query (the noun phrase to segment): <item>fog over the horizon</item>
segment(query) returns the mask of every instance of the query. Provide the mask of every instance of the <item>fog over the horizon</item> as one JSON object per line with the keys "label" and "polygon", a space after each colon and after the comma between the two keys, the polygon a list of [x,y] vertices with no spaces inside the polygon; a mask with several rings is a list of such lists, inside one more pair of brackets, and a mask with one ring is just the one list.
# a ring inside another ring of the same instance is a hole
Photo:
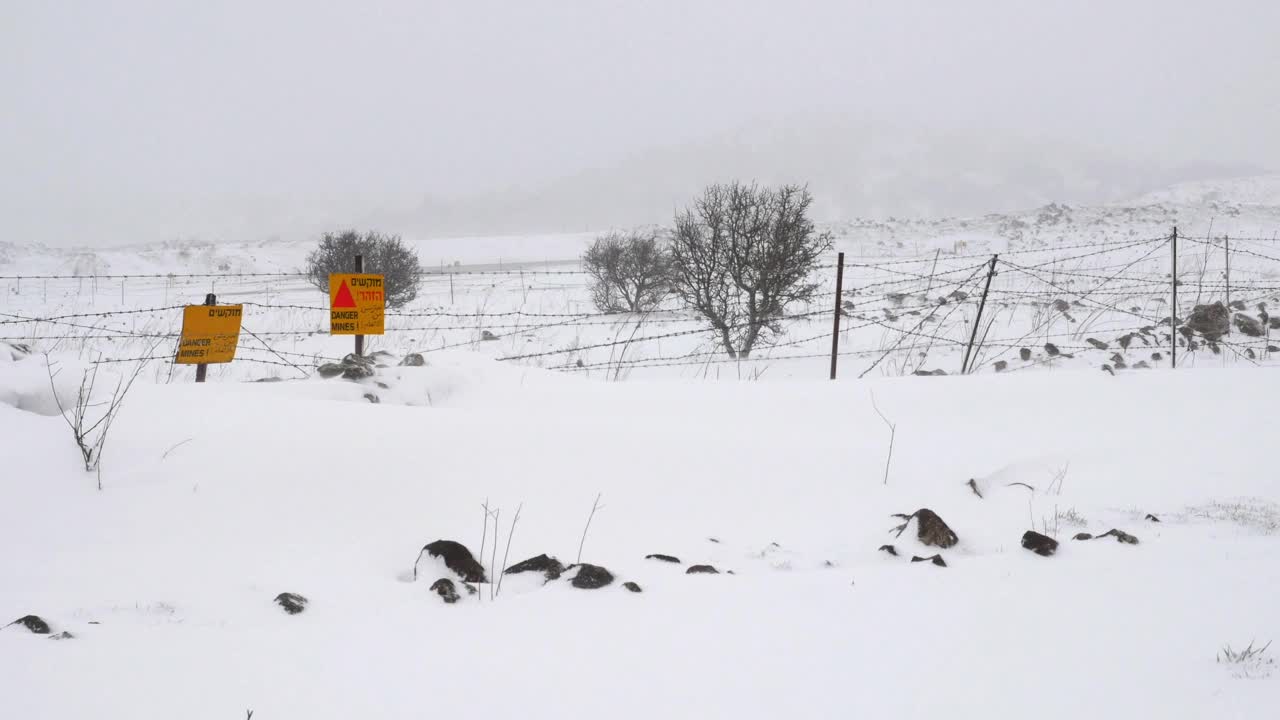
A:
{"label": "fog over the horizon", "polygon": [[304,235],[325,227],[355,225],[422,235],[583,229],[666,220],[675,204],[706,182],[736,178],[809,181],[827,216],[975,213],[1046,201],[1090,202],[1124,197],[1168,182],[1280,169],[1280,4],[1273,0],[1053,2],[658,0],[630,3],[578,0],[317,2],[144,0],[62,2],[0,0],[0,198],[8,242],[90,246],[184,238],[243,241]]}

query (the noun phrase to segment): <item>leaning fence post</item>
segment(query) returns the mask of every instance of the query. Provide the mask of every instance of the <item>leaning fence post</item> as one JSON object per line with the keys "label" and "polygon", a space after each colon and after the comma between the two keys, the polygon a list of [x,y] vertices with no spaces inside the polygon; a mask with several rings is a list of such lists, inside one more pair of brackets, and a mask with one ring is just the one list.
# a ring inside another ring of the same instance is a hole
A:
{"label": "leaning fence post", "polygon": [[961,374],[966,374],[969,370],[969,362],[984,309],[992,279],[995,273],[996,265],[998,258],[998,253],[991,258],[989,269],[980,303],[971,333],[971,336],[962,361]]}
{"label": "leaning fence post", "polygon": [[830,379],[835,380],[837,376],[837,370],[840,324],[842,309],[842,286],[844,263],[844,252],[839,252],[838,258],[835,297],[835,301],[830,370]]}
{"label": "leaning fence post", "polygon": [[1176,368],[1177,362],[1177,314],[1178,310],[1177,289],[1178,281],[1177,272],[1177,246],[1178,232],[1176,225],[1172,228],[1171,243],[1171,294],[1172,298],[1170,322],[1171,350],[1171,368]]}

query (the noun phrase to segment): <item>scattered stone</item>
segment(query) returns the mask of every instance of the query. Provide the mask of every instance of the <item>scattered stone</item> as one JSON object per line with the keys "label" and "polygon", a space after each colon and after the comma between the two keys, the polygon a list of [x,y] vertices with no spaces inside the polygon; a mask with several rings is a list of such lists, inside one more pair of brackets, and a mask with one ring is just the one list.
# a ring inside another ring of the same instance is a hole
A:
{"label": "scattered stone", "polygon": [[971,491],[981,499],[983,496],[978,487],[976,483],[976,480],[971,478],[966,484],[971,490]]}
{"label": "scattered stone", "polygon": [[372,404],[380,404],[380,398],[376,394],[372,393],[365,393],[362,397]]}
{"label": "scattered stone", "polygon": [[451,579],[445,578],[440,578],[433,583],[430,587],[430,591],[439,595],[446,604],[454,604],[460,599],[455,584]]}
{"label": "scattered stone", "polygon": [[887,552],[890,556],[897,556],[898,553],[894,545],[890,544],[879,546],[878,550],[883,552]]}
{"label": "scattered stone", "polygon": [[1085,541],[1093,539],[1093,535],[1089,533],[1085,532],[1081,532],[1076,534],[1073,538],[1073,540],[1081,541]]}
{"label": "scattered stone", "polygon": [[1266,349],[1268,353],[1273,352],[1280,352],[1280,346],[1268,345]]}
{"label": "scattered stone", "polygon": [[1034,531],[1026,531],[1022,537],[1021,542],[1022,547],[1042,556],[1048,557],[1054,554],[1058,547],[1058,541],[1052,538]]}
{"label": "scattered stone", "polygon": [[692,565],[686,570],[686,574],[719,574],[719,571],[711,565]]}
{"label": "scattered stone", "polygon": [[1270,316],[1268,323],[1269,328],[1274,330],[1276,329],[1280,329],[1280,316]]}
{"label": "scattered stone", "polygon": [[307,598],[301,595],[293,593],[286,592],[277,595],[274,601],[277,604],[287,613],[291,615],[299,614],[305,610],[309,602]]}
{"label": "scattered stone", "polygon": [[495,341],[499,339],[495,334],[488,330],[484,330],[481,334],[481,341]]}
{"label": "scattered stone", "polygon": [[335,363],[327,363],[321,365],[317,368],[317,372],[322,378],[329,379],[342,375],[345,370],[343,365]]}
{"label": "scattered stone", "polygon": [[1055,299],[1053,302],[1053,308],[1057,311],[1063,313],[1067,313],[1071,307],[1070,303],[1062,299]]}
{"label": "scattered stone", "polygon": [[1115,372],[1109,364],[1103,364],[1101,367],[1102,370],[1114,376]]}
{"label": "scattered stone", "polygon": [[1019,350],[1020,358],[1023,362],[1031,360],[1032,355],[1032,351],[1027,348],[1022,348]]}
{"label": "scattered stone", "polygon": [[423,356],[418,353],[410,353],[403,358],[399,364],[400,366],[409,367],[418,367],[425,366],[426,362]]}
{"label": "scattered stone", "polygon": [[[425,546],[419,556],[420,561],[422,552],[434,557],[442,558],[449,569],[456,573],[465,581],[483,583],[487,581],[483,566],[477,561],[467,547],[458,542],[447,540],[438,540]],[[414,573],[415,581],[417,576],[417,562],[415,562]]]}
{"label": "scattered stone", "polygon": [[1229,332],[1230,326],[1229,309],[1219,301],[1212,304],[1195,305],[1185,324],[1188,329],[1199,334],[1208,340],[1216,341]]}
{"label": "scattered stone", "polygon": [[958,543],[958,537],[952,529],[934,512],[926,508],[922,508],[910,515],[899,514],[894,516],[906,520],[903,524],[896,529],[899,537],[913,518],[917,523],[917,537],[920,542],[926,545],[939,547],[944,549],[952,547]]}
{"label": "scattered stone", "polygon": [[1059,348],[1052,343],[1046,343],[1044,347],[1046,353],[1051,357],[1055,357],[1061,354]]}
{"label": "scattered stone", "polygon": [[1086,342],[1097,349],[1102,350],[1106,350],[1110,347],[1108,343],[1098,340],[1094,338],[1086,338]]}
{"label": "scattered stone", "polygon": [[642,589],[637,583],[630,581],[623,583],[623,587],[627,590],[634,593],[638,593],[642,592]]}
{"label": "scattered stone", "polygon": [[645,556],[645,559],[655,560],[663,562],[679,564],[681,562],[678,557],[664,554],[652,554]]}
{"label": "scattered stone", "polygon": [[950,293],[947,297],[953,300],[959,301],[963,301],[969,299],[969,294],[963,291],[959,290],[955,290]]}
{"label": "scattered stone", "polygon": [[1008,366],[1008,362],[1004,360],[999,360],[994,363],[994,368],[995,372],[1002,372],[1006,370]]}
{"label": "scattered stone", "polygon": [[50,628],[46,621],[38,616],[32,615],[26,615],[12,622],[4,627],[8,627],[19,623],[32,633],[46,635],[50,634]]}
{"label": "scattered stone", "polygon": [[329,363],[321,365],[317,368],[317,373],[326,378],[340,377],[350,380],[361,380],[373,376],[376,367],[371,359],[353,354],[348,354],[339,363]]}
{"label": "scattered stone", "polygon": [[1154,352],[1151,356],[1151,360],[1157,362],[1162,361],[1164,355],[1160,352]]}
{"label": "scattered stone", "polygon": [[67,631],[64,631],[57,634],[50,635],[48,639],[53,640],[61,640],[74,639],[75,636],[71,633]]}
{"label": "scattered stone", "polygon": [[542,572],[547,581],[556,580],[565,570],[565,566],[555,558],[542,554],[515,564],[504,570],[504,574],[517,574],[525,572]]}
{"label": "scattered stone", "polygon": [[1139,541],[1136,537],[1117,529],[1113,529],[1105,533],[1095,536],[1095,539],[1101,539],[1105,537],[1114,537],[1118,542],[1128,544],[1139,545]]}
{"label": "scattered stone", "polygon": [[1132,365],[1133,369],[1150,369],[1150,365],[1145,361],[1140,361]]}
{"label": "scattered stone", "polygon": [[1246,348],[1245,354],[1248,359],[1252,360],[1256,359],[1256,355],[1255,351],[1251,348]]}
{"label": "scattered stone", "polygon": [[1240,300],[1235,300],[1237,301],[1232,301],[1229,305],[1230,308],[1240,311],[1246,310],[1246,306],[1244,302]]}
{"label": "scattered stone", "polygon": [[1121,347],[1122,349],[1127,350],[1131,344],[1135,336],[1133,333],[1130,333],[1125,335],[1118,338],[1117,342]]}
{"label": "scattered stone", "polygon": [[707,541],[718,544],[722,541],[714,537],[709,537]]}
{"label": "scattered stone", "polygon": [[589,564],[579,564],[570,567],[575,567],[579,570],[571,582],[574,587],[582,589],[597,589],[611,584],[614,580],[614,576],[605,568]]}
{"label": "scattered stone", "polygon": [[1145,517],[1145,520],[1158,523],[1161,522],[1158,517],[1153,514],[1148,513]]}
{"label": "scattered stone", "polygon": [[947,564],[939,553],[929,557],[912,556],[911,563],[924,562],[932,562],[934,565],[942,567],[947,567]]}
{"label": "scattered stone", "polygon": [[1255,319],[1247,315],[1238,312],[1234,317],[1235,327],[1242,333],[1251,337],[1260,337],[1266,334],[1262,325]]}

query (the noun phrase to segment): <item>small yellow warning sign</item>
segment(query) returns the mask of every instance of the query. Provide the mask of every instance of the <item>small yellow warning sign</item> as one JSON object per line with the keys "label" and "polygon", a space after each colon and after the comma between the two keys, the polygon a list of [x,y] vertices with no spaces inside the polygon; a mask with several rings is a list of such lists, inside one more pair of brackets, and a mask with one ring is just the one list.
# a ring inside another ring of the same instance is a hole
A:
{"label": "small yellow warning sign", "polygon": [[232,362],[237,348],[242,319],[242,305],[193,305],[185,307],[179,348],[176,364],[204,364]]}
{"label": "small yellow warning sign", "polygon": [[331,305],[331,335],[384,335],[385,294],[384,289],[384,276],[379,274],[330,274],[329,279],[329,289]]}

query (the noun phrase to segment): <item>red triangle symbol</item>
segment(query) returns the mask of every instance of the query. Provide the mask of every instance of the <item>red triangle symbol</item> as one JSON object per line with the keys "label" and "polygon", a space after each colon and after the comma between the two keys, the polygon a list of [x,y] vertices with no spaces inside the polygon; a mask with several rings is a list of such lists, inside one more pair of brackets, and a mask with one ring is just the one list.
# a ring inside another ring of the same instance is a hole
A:
{"label": "red triangle symbol", "polygon": [[355,308],[356,305],[345,281],[343,281],[332,303],[332,308]]}

